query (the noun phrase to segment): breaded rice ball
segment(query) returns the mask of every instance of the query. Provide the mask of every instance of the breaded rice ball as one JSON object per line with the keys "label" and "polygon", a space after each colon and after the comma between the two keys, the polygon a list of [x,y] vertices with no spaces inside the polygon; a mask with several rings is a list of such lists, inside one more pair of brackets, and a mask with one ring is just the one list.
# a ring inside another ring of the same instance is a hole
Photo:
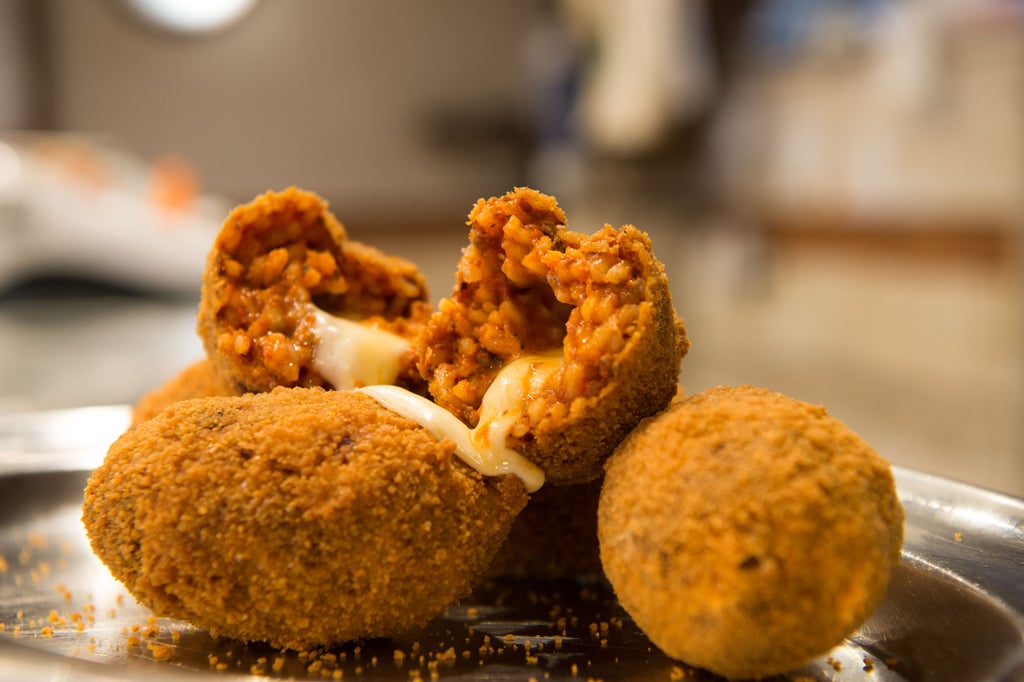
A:
{"label": "breaded rice ball", "polygon": [[676,393],[680,362],[690,346],[684,326],[674,309],[663,264],[654,256],[649,236],[632,226],[615,229],[608,225],[590,236],[570,231],[555,198],[521,187],[505,195],[478,202],[469,215],[469,242],[459,261],[456,284],[450,297],[443,299],[418,338],[419,368],[435,401],[473,428],[478,425],[483,397],[501,371],[518,358],[558,355],[562,361],[558,370],[530,387],[519,417],[508,433],[505,444],[538,464],[552,484],[584,483],[599,477],[604,459],[642,418],[662,410]]}
{"label": "breaded rice ball", "polygon": [[[224,379],[239,386],[238,392],[267,391],[278,386],[333,387],[313,365],[319,339],[315,327],[316,310],[381,328],[411,340],[430,313],[424,277],[413,264],[347,238],[346,230],[318,195],[292,187],[281,192],[268,192],[233,210],[224,221],[207,259],[196,328],[210,359]],[[422,384],[415,367],[416,357],[410,345],[397,383],[414,389]]]}
{"label": "breaded rice ball", "polygon": [[602,563],[620,603],[654,643],[670,656],[730,678],[756,678],[791,670],[830,650],[863,623],[883,597],[900,555],[904,517],[888,462],[826,410],[765,389],[721,387],[704,391],[644,422],[609,459],[599,507],[598,526]]}
{"label": "breaded rice ball", "polygon": [[182,400],[194,398],[237,395],[238,387],[232,382],[225,381],[217,371],[213,362],[205,358],[195,362],[179,372],[164,384],[148,392],[132,407],[131,424],[133,425],[151,418],[171,405]]}
{"label": "breaded rice ball", "polygon": [[596,579],[603,575],[601,566],[597,536],[597,509],[602,483],[600,478],[587,483],[561,486],[546,485],[530,495],[530,501],[514,522],[506,540],[497,552],[487,572],[490,576],[512,576],[549,579],[565,578]]}
{"label": "breaded rice ball", "polygon": [[112,445],[103,464],[93,472],[85,492],[83,518],[93,549],[138,601],[160,616],[183,619],[214,634],[300,650],[361,638],[393,635],[421,625],[468,592],[488,564],[528,497],[521,481],[513,477],[484,477],[454,456],[452,442],[438,439],[359,392],[280,387],[272,392],[182,401],[131,429]]}

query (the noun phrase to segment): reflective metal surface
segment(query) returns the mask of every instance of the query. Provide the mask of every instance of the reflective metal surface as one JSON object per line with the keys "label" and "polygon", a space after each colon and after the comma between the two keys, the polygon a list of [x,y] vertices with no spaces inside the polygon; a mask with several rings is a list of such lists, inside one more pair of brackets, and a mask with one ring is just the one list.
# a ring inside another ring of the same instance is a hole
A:
{"label": "reflective metal surface", "polygon": [[[502,680],[712,680],[716,677],[661,656],[621,610],[607,586],[599,583],[499,580],[482,585],[473,596],[420,631],[398,639],[367,641],[301,655],[212,637],[181,622],[154,618],[129,597],[91,552],[80,521],[81,494],[89,472],[129,418],[126,407],[108,407],[0,417],[0,680],[68,679],[93,680],[211,678],[239,675],[273,678],[418,680],[442,677]],[[1024,501],[899,468],[896,478],[907,514],[905,556],[885,601],[865,626],[841,646],[802,669],[776,679],[951,682],[1024,681]]]}

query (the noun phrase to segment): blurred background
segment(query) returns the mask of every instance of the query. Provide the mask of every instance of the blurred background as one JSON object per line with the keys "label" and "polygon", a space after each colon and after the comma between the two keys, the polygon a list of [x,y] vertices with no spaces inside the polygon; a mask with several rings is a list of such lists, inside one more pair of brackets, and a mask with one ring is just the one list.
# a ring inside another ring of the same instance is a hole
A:
{"label": "blurred background", "polygon": [[447,294],[466,234],[465,217],[475,201],[524,184],[557,196],[576,232],[630,223],[650,232],[694,344],[680,375],[690,393],[718,384],[757,384],[826,406],[893,462],[1024,496],[1024,3],[1020,0],[715,0],[415,0],[371,3],[352,0],[0,0],[0,413],[131,402],[202,355],[193,327],[203,258],[226,211],[266,190],[296,185],[324,195],[353,237],[418,262],[436,299]]}

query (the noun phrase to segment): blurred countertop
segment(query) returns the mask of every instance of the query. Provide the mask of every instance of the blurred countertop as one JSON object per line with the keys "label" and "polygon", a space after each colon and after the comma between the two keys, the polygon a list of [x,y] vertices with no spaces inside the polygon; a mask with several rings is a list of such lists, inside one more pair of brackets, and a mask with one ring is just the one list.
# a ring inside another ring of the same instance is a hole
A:
{"label": "blurred countertop", "polygon": [[144,392],[157,386],[192,361],[202,357],[202,348],[194,330],[197,298],[152,296],[82,281],[49,281],[16,286],[0,297],[0,337],[4,351],[0,355],[0,411],[7,412],[135,402]]}

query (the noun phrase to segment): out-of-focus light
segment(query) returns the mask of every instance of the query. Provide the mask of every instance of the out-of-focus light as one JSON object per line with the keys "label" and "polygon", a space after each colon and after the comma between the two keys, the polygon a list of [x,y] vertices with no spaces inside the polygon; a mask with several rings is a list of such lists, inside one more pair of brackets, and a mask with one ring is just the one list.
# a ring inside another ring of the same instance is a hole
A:
{"label": "out-of-focus light", "polygon": [[258,0],[126,0],[129,7],[145,20],[158,28],[179,33],[206,33],[223,29],[237,22],[253,9]]}
{"label": "out-of-focus light", "polygon": [[0,141],[0,190],[6,187],[15,185],[20,180],[21,174],[21,164],[18,153],[10,146]]}

